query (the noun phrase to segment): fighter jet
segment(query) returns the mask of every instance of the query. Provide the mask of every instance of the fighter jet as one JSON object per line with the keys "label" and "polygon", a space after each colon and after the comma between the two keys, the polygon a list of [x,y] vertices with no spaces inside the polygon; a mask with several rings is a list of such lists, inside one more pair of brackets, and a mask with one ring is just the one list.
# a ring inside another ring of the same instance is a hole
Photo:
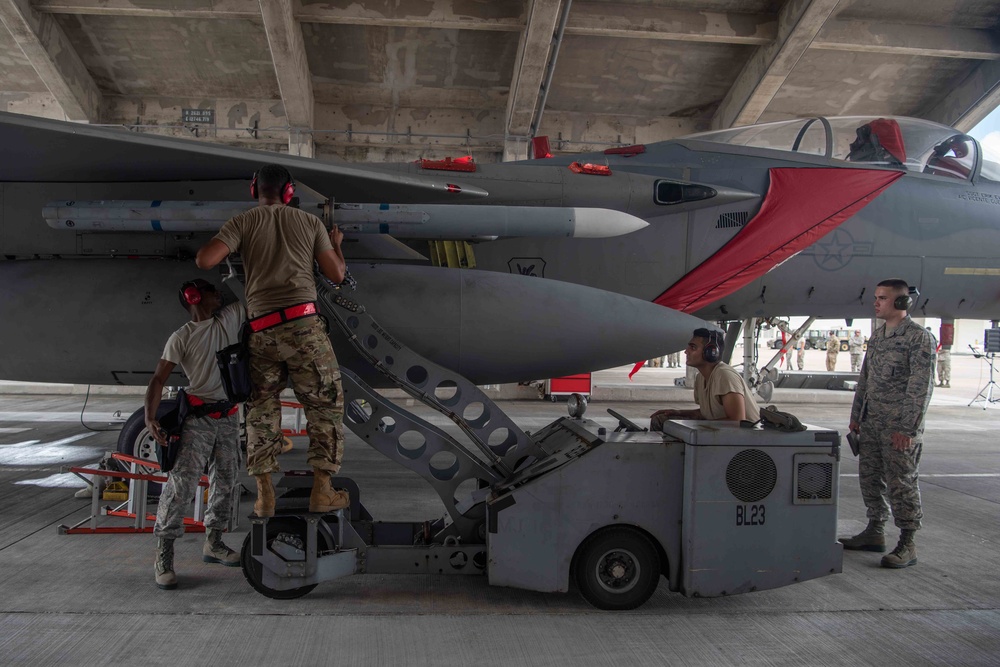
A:
{"label": "fighter jet", "polygon": [[[887,277],[901,277],[919,286],[918,314],[944,318],[1000,318],[1000,166],[985,159],[975,140],[949,127],[910,118],[811,118],[729,129],[642,146],[618,147],[596,153],[485,165],[463,158],[396,164],[349,165],[0,113],[0,197],[0,278],[5,286],[0,301],[0,379],[145,385],[166,336],[184,321],[175,289],[191,277],[221,278],[195,269],[192,255],[231,214],[254,205],[248,196],[248,181],[258,165],[272,161],[286,166],[297,180],[300,206],[343,224],[348,234],[345,253],[360,286],[356,295],[395,336],[423,355],[481,384],[557,376],[614,366],[680,349],[702,322],[793,314],[851,318],[869,315],[873,284]],[[428,243],[438,238],[473,242],[475,269],[430,266]],[[346,365],[353,364],[350,349],[333,339]]]}

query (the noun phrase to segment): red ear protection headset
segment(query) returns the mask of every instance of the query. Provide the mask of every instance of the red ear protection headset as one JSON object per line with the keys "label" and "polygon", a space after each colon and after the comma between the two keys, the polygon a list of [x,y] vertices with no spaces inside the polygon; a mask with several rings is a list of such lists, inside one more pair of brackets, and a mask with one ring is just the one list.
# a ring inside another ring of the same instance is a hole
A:
{"label": "red ear protection headset", "polygon": [[190,305],[198,305],[202,300],[202,293],[195,283],[186,283],[182,288],[182,295],[185,302]]}
{"label": "red ear protection headset", "polygon": [[[288,205],[294,197],[295,191],[295,184],[290,178],[284,185],[281,192],[281,200],[284,205]],[[258,200],[257,175],[258,173],[254,172],[250,187],[250,193],[253,200]]]}

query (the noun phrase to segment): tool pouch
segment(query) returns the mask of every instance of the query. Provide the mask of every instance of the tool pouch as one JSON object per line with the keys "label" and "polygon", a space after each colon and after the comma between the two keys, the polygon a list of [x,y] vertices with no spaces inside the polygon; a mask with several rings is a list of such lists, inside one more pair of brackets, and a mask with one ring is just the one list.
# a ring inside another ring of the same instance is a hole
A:
{"label": "tool pouch", "polygon": [[161,427],[166,434],[168,446],[164,447],[156,443],[156,456],[162,472],[168,472],[172,470],[181,447],[181,434],[184,422],[188,416],[190,408],[185,390],[179,390],[177,397],[177,403],[175,407],[164,415],[158,420]]}
{"label": "tool pouch", "polygon": [[248,325],[244,325],[238,342],[217,352],[216,356],[224,390],[229,400],[234,404],[246,402],[252,396],[252,385],[250,375],[250,354],[248,340],[250,330]]}

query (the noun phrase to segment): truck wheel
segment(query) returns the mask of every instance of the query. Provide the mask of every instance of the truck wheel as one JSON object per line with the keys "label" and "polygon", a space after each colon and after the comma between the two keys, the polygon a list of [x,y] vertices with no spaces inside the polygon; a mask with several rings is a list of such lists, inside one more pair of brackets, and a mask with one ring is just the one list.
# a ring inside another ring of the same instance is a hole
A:
{"label": "truck wheel", "polygon": [[606,610],[625,610],[637,608],[649,599],[658,586],[661,571],[658,551],[646,536],[635,529],[624,527],[615,527],[600,531],[584,542],[577,552],[575,571],[576,580],[582,596],[595,607]]}
{"label": "truck wheel", "polygon": [[[267,597],[274,599],[294,599],[304,596],[313,590],[317,584],[312,584],[288,590],[279,590],[268,587],[262,582],[263,566],[251,556],[251,544],[252,534],[248,533],[243,543],[241,553],[241,567],[246,580],[256,591]],[[273,544],[278,541],[304,546],[307,538],[305,521],[297,517],[276,517],[268,520],[265,539],[265,548],[271,550]],[[331,551],[334,547],[323,533],[318,532],[319,551]]]}

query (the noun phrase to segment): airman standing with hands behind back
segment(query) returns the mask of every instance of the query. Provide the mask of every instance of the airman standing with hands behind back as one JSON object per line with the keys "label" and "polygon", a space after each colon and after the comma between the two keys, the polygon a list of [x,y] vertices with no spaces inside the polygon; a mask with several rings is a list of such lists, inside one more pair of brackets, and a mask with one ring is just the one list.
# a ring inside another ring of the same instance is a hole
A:
{"label": "airman standing with hands behind back", "polygon": [[840,539],[845,549],[884,552],[886,548],[884,528],[890,509],[901,534],[896,548],[881,560],[882,567],[903,568],[918,563],[914,537],[923,516],[918,481],[918,467],[921,456],[924,422],[933,389],[932,372],[935,356],[932,336],[909,317],[907,310],[913,305],[907,282],[896,279],[881,281],[875,289],[875,316],[886,322],[871,335],[860,373],[850,419],[850,430],[859,435],[859,477],[862,494],[867,510],[868,526],[858,535]]}
{"label": "airman standing with hands behind back", "polygon": [[853,336],[849,339],[848,343],[851,362],[851,372],[859,372],[861,365],[861,359],[865,342],[860,329],[856,329]]}

